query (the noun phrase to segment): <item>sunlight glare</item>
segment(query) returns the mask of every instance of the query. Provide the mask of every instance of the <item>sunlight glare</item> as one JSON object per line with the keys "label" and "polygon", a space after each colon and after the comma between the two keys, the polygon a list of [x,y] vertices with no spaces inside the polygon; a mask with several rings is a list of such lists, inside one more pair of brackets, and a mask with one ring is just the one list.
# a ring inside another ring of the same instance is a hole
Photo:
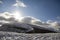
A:
{"label": "sunlight glare", "polygon": [[22,15],[21,16],[21,12],[17,11],[16,10],[13,14],[14,18],[16,19],[20,19]]}

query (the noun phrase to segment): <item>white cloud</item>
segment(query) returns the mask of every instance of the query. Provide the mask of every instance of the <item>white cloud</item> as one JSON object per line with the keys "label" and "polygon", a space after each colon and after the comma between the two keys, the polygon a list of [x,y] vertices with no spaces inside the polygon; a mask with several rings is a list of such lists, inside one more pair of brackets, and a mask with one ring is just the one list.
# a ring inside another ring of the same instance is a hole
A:
{"label": "white cloud", "polygon": [[39,25],[42,24],[41,20],[35,18],[30,16],[25,16],[27,17],[22,17],[21,20],[21,22],[31,24],[35,24]]}
{"label": "white cloud", "polygon": [[1,20],[0,21],[1,24],[6,23],[11,23],[9,21]]}
{"label": "white cloud", "polygon": [[48,24],[47,23],[40,20],[36,18],[29,16],[25,16],[27,17],[22,17],[20,21],[21,22],[31,24],[39,26],[48,27],[50,25]]}
{"label": "white cloud", "polygon": [[47,24],[49,24],[50,27],[53,27],[58,29],[59,27],[60,29],[60,22],[58,21],[49,20],[48,19]]}
{"label": "white cloud", "polygon": [[27,7],[24,3],[18,0],[16,0],[16,3],[12,5],[14,6],[19,7]]}
{"label": "white cloud", "polygon": [[53,26],[57,28],[60,28],[60,23],[56,21],[52,23],[51,22],[51,26]]}
{"label": "white cloud", "polygon": [[22,17],[20,21],[24,23],[29,23],[30,25],[32,20],[34,20],[30,17]]}
{"label": "white cloud", "polygon": [[16,20],[14,15],[8,12],[3,12],[5,13],[0,13],[0,21],[3,20],[11,22],[21,22],[31,24],[35,24],[39,25],[42,24],[41,20],[39,20],[33,17],[28,16],[24,17],[19,18],[21,19]]}
{"label": "white cloud", "polygon": [[0,5],[1,4],[4,2],[0,1]]}
{"label": "white cloud", "polygon": [[54,22],[51,20],[49,20],[45,23],[50,24]]}
{"label": "white cloud", "polygon": [[14,16],[14,15],[8,12],[3,12],[5,13],[0,13],[0,24],[3,23],[15,22],[17,22],[17,21]]}
{"label": "white cloud", "polygon": [[13,14],[8,12],[3,12],[5,13],[0,13],[0,24],[3,23],[21,23],[19,22],[30,24],[36,25],[40,26],[38,25],[42,26],[41,25],[45,27],[49,27],[60,28],[60,22],[51,20],[49,20],[46,22],[44,22],[40,20],[30,16],[22,17],[20,19],[16,20],[14,15]]}
{"label": "white cloud", "polygon": [[0,17],[6,18],[7,19],[11,17],[11,14],[9,12],[5,12],[3,13],[2,14],[1,12]]}
{"label": "white cloud", "polygon": [[26,17],[22,17],[20,21],[21,22],[31,24],[39,26],[52,28],[58,29],[60,27],[60,23],[57,22],[52,20],[48,20],[47,22],[44,22],[40,20],[33,17],[28,16]]}
{"label": "white cloud", "polygon": [[42,21],[37,19],[33,19],[35,20],[32,20],[32,24],[42,25]]}

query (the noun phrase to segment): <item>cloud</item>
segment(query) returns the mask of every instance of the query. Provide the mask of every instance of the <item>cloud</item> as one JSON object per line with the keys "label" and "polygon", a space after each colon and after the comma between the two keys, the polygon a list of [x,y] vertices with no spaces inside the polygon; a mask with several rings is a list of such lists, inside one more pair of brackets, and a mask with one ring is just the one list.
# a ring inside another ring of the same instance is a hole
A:
{"label": "cloud", "polygon": [[32,20],[32,24],[42,25],[42,21],[37,19],[33,19],[35,20]]}
{"label": "cloud", "polygon": [[1,4],[4,2],[0,1],[0,5]]}
{"label": "cloud", "polygon": [[58,21],[49,20],[48,19],[47,24],[49,24],[50,27],[53,27],[57,29],[60,28],[60,22]]}
{"label": "cloud", "polygon": [[25,16],[27,17],[22,17],[20,21],[24,23],[33,24],[37,24],[38,25],[42,24],[41,20],[35,18],[30,16]]}
{"label": "cloud", "polygon": [[40,20],[30,16],[26,16],[28,17],[22,17],[20,21],[21,22],[29,24],[31,24],[44,27],[55,28],[56,29],[60,28],[60,23],[56,21],[50,20],[49,20],[46,22],[44,22]]}
{"label": "cloud", "polygon": [[0,24],[9,23],[11,23],[9,21],[1,20],[0,19]]}
{"label": "cloud", "polygon": [[6,23],[17,22],[17,21],[14,16],[14,15],[8,12],[3,12],[5,13],[0,13],[0,25],[2,23]]}
{"label": "cloud", "polygon": [[27,17],[22,17],[20,21],[21,22],[34,25],[45,27],[48,27],[50,25],[48,24],[47,23],[40,20],[36,18],[29,16],[25,16]]}
{"label": "cloud", "polygon": [[11,17],[11,14],[8,12],[3,12],[5,13],[0,13],[0,17],[3,18],[7,19]]}
{"label": "cloud", "polygon": [[49,20],[45,23],[50,24],[54,22],[51,20]]}
{"label": "cloud", "polygon": [[27,7],[24,3],[18,0],[16,0],[16,3],[12,5],[14,6],[17,7]]}
{"label": "cloud", "polygon": [[31,24],[31,22],[33,19],[34,18],[27,16],[29,17],[22,17],[20,21],[24,23],[26,23]]}
{"label": "cloud", "polygon": [[60,23],[56,21],[52,23],[51,24],[51,25],[57,28],[60,28]]}
{"label": "cloud", "polygon": [[22,17],[21,18],[16,20],[14,15],[8,12],[3,12],[5,13],[0,13],[0,21],[3,20],[7,22],[7,21],[12,22],[20,22],[30,24],[35,24],[39,25],[42,24],[42,21],[33,17],[30,16]]}
{"label": "cloud", "polygon": [[15,16],[13,14],[8,12],[3,12],[5,13],[0,13],[0,24],[7,23],[21,23],[19,22],[30,24],[41,26],[46,27],[59,28],[60,28],[60,22],[58,21],[49,20],[46,22],[44,22],[36,18],[29,16],[21,17],[21,18],[16,20]]}

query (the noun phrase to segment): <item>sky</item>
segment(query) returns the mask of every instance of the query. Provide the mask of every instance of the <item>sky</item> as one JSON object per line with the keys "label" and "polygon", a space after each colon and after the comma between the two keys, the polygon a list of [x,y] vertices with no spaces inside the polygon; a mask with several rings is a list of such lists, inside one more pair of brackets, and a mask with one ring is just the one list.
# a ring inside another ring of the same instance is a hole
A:
{"label": "sky", "polygon": [[6,11],[11,12],[17,9],[22,12],[23,16],[32,16],[44,21],[49,20],[60,20],[56,18],[59,17],[60,17],[60,0],[18,0],[24,3],[27,7],[25,8],[19,7],[19,8],[12,6],[15,2],[16,4],[16,0],[0,0],[2,1],[2,5],[0,2],[0,12],[5,12]]}
{"label": "sky", "polygon": [[[38,25],[46,25],[49,24],[53,26],[59,26],[60,27],[60,0],[0,0],[0,22],[7,22],[7,21],[12,21],[12,22],[14,21],[15,23],[16,19],[19,19],[19,20],[16,21],[20,21],[26,23],[27,22],[28,23],[38,24]],[[6,21],[4,21],[5,19]],[[20,19],[22,19],[20,20]],[[22,17],[22,18],[21,18]],[[3,20],[3,21],[2,21]]]}

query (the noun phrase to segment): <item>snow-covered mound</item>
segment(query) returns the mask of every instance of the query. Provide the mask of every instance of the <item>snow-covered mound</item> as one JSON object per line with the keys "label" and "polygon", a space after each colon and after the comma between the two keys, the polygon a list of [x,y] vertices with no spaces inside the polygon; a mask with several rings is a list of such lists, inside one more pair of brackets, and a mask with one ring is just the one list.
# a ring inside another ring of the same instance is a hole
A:
{"label": "snow-covered mound", "polygon": [[13,32],[26,33],[55,33],[60,32],[60,31],[53,28],[46,27],[48,28],[44,27],[35,25],[23,23],[4,23],[6,24],[2,24],[1,28],[0,26],[0,31],[4,31]]}

